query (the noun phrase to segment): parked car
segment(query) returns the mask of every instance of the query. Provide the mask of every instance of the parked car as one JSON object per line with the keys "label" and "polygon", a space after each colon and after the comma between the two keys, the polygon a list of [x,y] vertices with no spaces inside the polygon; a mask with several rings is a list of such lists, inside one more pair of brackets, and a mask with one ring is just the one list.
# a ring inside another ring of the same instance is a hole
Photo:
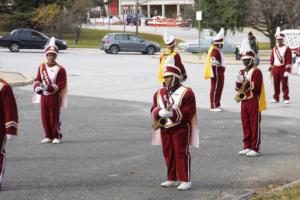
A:
{"label": "parked car", "polygon": [[[192,41],[181,43],[178,44],[178,48],[186,52],[197,53],[199,52],[199,40],[195,40],[193,41]],[[200,46],[201,52],[208,52],[209,48],[210,47],[213,40],[213,38],[212,36],[209,36],[201,38],[200,42]],[[222,51],[228,53],[235,53],[236,49],[236,47],[225,41],[224,42],[222,50]]]}
{"label": "parked car", "polygon": [[[45,35],[35,30],[29,29],[16,29],[12,31],[11,30],[10,34],[4,36],[0,36],[0,46],[4,47],[8,47],[10,51],[15,52],[17,52],[21,49],[44,49],[45,46],[49,40],[49,38]],[[62,40],[56,39],[56,46],[61,50],[67,49],[67,44],[66,42]]]}
{"label": "parked car", "polygon": [[152,41],[146,40],[139,36],[133,34],[125,33],[107,33],[103,38],[100,43],[100,49],[106,51],[104,52],[109,53],[116,54],[121,51],[124,52],[140,52],[144,54],[148,54],[151,55],[155,53],[160,51],[160,45],[157,43]]}
{"label": "parked car", "polygon": [[132,14],[128,14],[126,17],[126,25],[128,25],[132,24],[136,25],[137,21],[138,21],[138,25],[141,25],[143,19],[143,21],[144,21],[148,18],[141,14],[138,15],[138,20],[137,19],[136,15]]}

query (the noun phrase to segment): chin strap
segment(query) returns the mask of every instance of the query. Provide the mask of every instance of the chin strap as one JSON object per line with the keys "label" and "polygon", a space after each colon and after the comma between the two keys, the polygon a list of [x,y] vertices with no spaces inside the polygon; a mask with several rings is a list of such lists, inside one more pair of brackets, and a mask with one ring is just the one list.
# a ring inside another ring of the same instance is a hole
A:
{"label": "chin strap", "polygon": [[[247,66],[245,66],[247,68],[250,67],[250,70],[254,66],[252,64],[253,64],[254,61],[254,59],[251,58],[251,62],[249,62],[249,64]],[[252,65],[252,66],[251,65]],[[251,66],[251,67],[250,66]]]}

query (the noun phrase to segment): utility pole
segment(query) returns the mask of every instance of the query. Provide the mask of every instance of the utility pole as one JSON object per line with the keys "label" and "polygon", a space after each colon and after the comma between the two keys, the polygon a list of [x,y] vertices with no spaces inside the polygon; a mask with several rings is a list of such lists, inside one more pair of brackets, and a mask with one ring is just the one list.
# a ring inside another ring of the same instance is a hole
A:
{"label": "utility pole", "polygon": [[136,19],[136,33],[138,36],[138,32],[139,20],[139,14],[138,16],[139,12],[138,14],[139,10],[138,7],[140,3],[141,4],[151,1],[152,0],[146,0],[142,2],[138,3],[140,2],[137,0],[136,1],[136,11],[135,15]]}
{"label": "utility pole", "polygon": [[138,27],[139,23],[138,14],[138,4],[139,6],[138,0],[136,0],[136,11],[135,15],[136,19],[136,33],[138,36]]}

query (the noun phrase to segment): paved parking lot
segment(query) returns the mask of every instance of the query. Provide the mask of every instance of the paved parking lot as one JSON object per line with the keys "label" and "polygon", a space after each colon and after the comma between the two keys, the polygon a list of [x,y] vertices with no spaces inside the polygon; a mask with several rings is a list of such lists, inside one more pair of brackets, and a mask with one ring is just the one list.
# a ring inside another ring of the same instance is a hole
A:
{"label": "paved parking lot", "polygon": [[[150,56],[135,54],[108,55],[98,50],[68,50],[59,54],[59,62],[67,68],[69,83],[70,107],[62,112],[64,143],[56,146],[38,144],[43,135],[40,120],[39,107],[30,103],[32,92],[31,86],[14,88],[20,113],[20,137],[15,141],[7,143],[7,168],[0,198],[5,200],[20,199],[160,199],[230,199],[268,184],[281,184],[298,179],[300,159],[299,118],[298,112],[300,104],[299,77],[292,76],[290,80],[292,105],[281,104],[269,105],[269,109],[262,116],[262,156],[255,158],[240,157],[237,152],[242,146],[242,142],[239,105],[234,102],[234,79],[240,65],[227,66],[223,101],[224,113],[212,113],[208,111],[209,82],[203,80],[203,65],[186,64],[189,79],[185,84],[192,87],[196,94],[200,135],[200,149],[191,149],[192,157],[192,172],[193,190],[181,193],[175,189],[165,189],[158,186],[165,178],[165,166],[160,148],[150,146],[151,132],[150,104],[154,91],[160,87],[156,80],[158,60]],[[0,70],[21,72],[31,76],[35,76],[38,64],[44,60],[43,51],[22,51],[17,54],[11,53],[4,49],[0,49]],[[267,95],[270,99],[272,93],[272,89],[265,79]],[[266,78],[267,66],[260,66]]]}

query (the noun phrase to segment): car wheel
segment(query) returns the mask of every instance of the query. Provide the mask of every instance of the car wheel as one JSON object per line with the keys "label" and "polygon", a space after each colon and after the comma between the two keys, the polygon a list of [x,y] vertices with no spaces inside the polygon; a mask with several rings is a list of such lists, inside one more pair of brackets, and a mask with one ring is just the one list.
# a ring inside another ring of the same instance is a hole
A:
{"label": "car wheel", "polygon": [[9,50],[12,52],[18,52],[20,49],[20,45],[17,43],[11,43],[9,47]]}
{"label": "car wheel", "polygon": [[147,51],[146,49],[147,53],[147,54],[152,55],[155,53],[155,48],[152,46],[147,47]]}
{"label": "car wheel", "polygon": [[119,50],[118,46],[114,45],[110,47],[109,51],[113,54],[118,54]]}

